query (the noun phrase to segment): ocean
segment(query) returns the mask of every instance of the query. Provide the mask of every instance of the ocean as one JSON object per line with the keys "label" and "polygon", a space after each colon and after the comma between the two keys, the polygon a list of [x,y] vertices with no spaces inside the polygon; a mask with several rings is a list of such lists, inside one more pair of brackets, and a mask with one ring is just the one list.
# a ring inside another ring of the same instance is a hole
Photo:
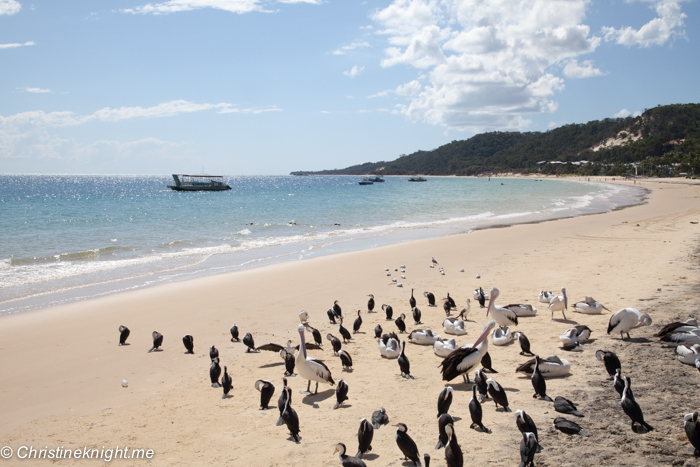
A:
{"label": "ocean", "polygon": [[258,266],[380,246],[399,242],[457,234],[498,225],[540,221],[603,212],[643,202],[643,189],[576,180],[431,177],[424,183],[409,183],[406,177],[386,177],[386,181],[369,186],[358,186],[359,176],[226,176],[232,190],[224,192],[176,192],[167,188],[171,176],[63,175],[0,175],[0,316],[153,285],[240,270]]}

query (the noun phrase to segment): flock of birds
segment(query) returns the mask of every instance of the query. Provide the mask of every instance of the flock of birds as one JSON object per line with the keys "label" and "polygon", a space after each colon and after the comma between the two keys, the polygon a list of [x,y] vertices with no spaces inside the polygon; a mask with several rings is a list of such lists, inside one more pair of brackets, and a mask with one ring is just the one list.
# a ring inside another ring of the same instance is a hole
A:
{"label": "flock of birds", "polygon": [[[505,389],[493,378],[486,375],[495,373],[488,350],[490,336],[493,345],[506,345],[517,340],[522,354],[533,357],[515,370],[530,375],[534,398],[553,403],[554,410],[562,414],[584,417],[574,402],[561,396],[552,399],[547,393],[547,378],[563,376],[570,372],[570,362],[555,355],[541,357],[532,353],[529,338],[521,331],[512,332],[510,328],[518,325],[518,318],[536,316],[537,309],[528,303],[496,306],[499,290],[494,287],[487,293],[480,286],[472,295],[490,318],[473,344],[458,345],[453,338],[444,338],[427,327],[407,332],[406,314],[402,313],[394,318],[392,305],[382,304],[380,308],[395,328],[386,333],[379,322],[373,331],[382,358],[397,360],[401,377],[412,379],[409,360],[406,354],[406,340],[398,337],[407,333],[408,342],[422,346],[431,346],[435,355],[443,359],[439,366],[442,380],[448,382],[461,377],[464,383],[472,385],[472,396],[468,406],[472,422],[470,428],[486,433],[492,432],[484,424],[482,402],[491,398],[497,411],[512,412]],[[256,347],[252,334],[248,331],[242,339],[247,352],[273,351],[279,354],[285,365],[282,390],[277,402],[279,413],[278,426],[286,425],[292,440],[301,441],[299,416],[292,406],[292,392],[286,377],[298,375],[307,381],[307,389],[300,394],[311,394],[311,382],[316,383],[313,394],[317,394],[319,384],[335,385],[336,402],[332,409],[338,409],[348,398],[349,385],[343,378],[336,383],[325,361],[309,356],[308,351],[324,349],[321,332],[310,325],[308,311],[301,311],[298,326],[299,342],[296,346],[290,339],[285,345],[270,343]],[[630,376],[622,376],[620,359],[611,351],[599,350],[594,354],[603,364],[619,397],[620,406],[631,422],[631,428],[636,434],[652,431],[653,427],[645,422],[642,410],[633,395]],[[437,398],[438,442],[435,449],[443,449],[448,467],[461,467],[464,463],[462,449],[457,439],[455,420],[449,413],[454,393],[452,386],[446,386]],[[677,354],[680,361],[700,368],[700,327],[693,319],[667,325],[656,335],[661,341],[677,345]],[[338,326],[338,336],[328,333],[326,338],[342,365],[342,371],[352,371],[352,355],[342,346],[353,340],[363,325],[362,311],[358,310],[351,331],[344,326],[344,317],[339,301],[327,310],[329,324]],[[342,466],[365,466],[362,456],[371,451],[374,432],[390,422],[384,407],[372,413],[371,419],[362,418],[358,430],[358,449],[355,456],[349,456],[344,442],[334,447]],[[537,427],[531,417],[522,409],[514,412],[516,425],[522,435],[520,445],[521,467],[534,466],[535,455],[542,450]],[[623,308],[611,316],[606,333],[629,338],[631,330],[652,324],[651,316],[632,308]],[[470,310],[470,299],[458,313],[456,303],[448,294],[442,301],[445,314],[443,333],[458,336],[467,334],[464,324]],[[222,373],[218,349],[213,344],[209,350],[211,387],[223,389],[223,399],[229,398],[234,383],[225,366]],[[395,442],[404,459],[418,466],[422,464],[417,444],[409,434],[406,423],[396,423]],[[563,351],[581,351],[591,335],[591,329],[584,325],[576,325],[560,336]],[[538,300],[548,305],[553,321],[555,313],[561,312],[565,320],[569,306],[566,290],[562,287],[560,296],[544,290]],[[700,457],[700,416],[695,412],[684,416],[685,430],[696,457]],[[276,389],[272,381],[258,379],[253,386],[260,394],[260,410],[267,410]],[[553,427],[568,435],[588,436],[587,432],[573,420],[559,416],[553,419]],[[573,311],[585,314],[599,314],[608,309],[590,296],[572,305]],[[421,325],[422,312],[418,309],[412,288],[409,303],[415,327]],[[151,352],[161,350],[164,335],[154,330]],[[194,354],[194,337],[188,334],[182,338],[187,353]],[[119,326],[119,345],[125,345],[130,333],[126,326]],[[231,342],[241,342],[238,326],[234,323],[230,330]],[[370,293],[366,313],[376,313],[374,296]],[[434,293],[424,292],[429,307],[437,307]],[[430,454],[424,453],[422,460],[429,467]],[[306,332],[311,334],[314,342],[306,342]],[[438,264],[433,257],[431,268]],[[474,382],[468,377],[473,370]],[[400,271],[405,274],[405,264]]]}

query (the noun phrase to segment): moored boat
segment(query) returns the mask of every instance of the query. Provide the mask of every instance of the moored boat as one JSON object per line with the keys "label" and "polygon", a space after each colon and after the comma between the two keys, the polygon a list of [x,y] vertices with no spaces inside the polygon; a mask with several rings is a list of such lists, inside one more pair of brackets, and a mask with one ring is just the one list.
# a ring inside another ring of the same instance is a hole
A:
{"label": "moored boat", "polygon": [[415,177],[411,177],[407,180],[410,182],[423,182],[427,181],[427,179],[423,177],[419,176]]}
{"label": "moored boat", "polygon": [[224,182],[223,176],[209,175],[198,175],[176,174],[172,174],[175,185],[168,185],[169,188],[176,191],[223,191],[232,189],[229,185]]}

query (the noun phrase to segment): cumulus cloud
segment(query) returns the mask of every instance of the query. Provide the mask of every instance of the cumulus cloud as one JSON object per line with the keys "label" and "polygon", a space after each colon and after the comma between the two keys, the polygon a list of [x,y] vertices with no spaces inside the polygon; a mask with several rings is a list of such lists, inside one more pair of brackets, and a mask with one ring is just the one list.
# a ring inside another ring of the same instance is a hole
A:
{"label": "cumulus cloud", "polygon": [[684,35],[684,19],[688,16],[681,12],[680,0],[657,0],[652,2],[658,16],[647,23],[637,30],[631,27],[626,27],[618,29],[611,27],[604,27],[603,32],[606,40],[630,47],[636,45],[643,47],[649,47],[653,45],[663,45],[673,37]]}
{"label": "cumulus cloud", "polygon": [[353,50],[360,48],[371,47],[369,43],[365,41],[361,42],[354,42],[349,45],[341,47],[332,52],[332,55],[344,55]]}
{"label": "cumulus cloud", "polygon": [[[249,13],[254,11],[263,12],[271,12],[263,4],[272,3],[268,0],[168,0],[160,3],[151,3],[133,8],[124,9],[120,10],[125,13],[140,14],[153,14],[158,15],[189,11],[205,8],[210,8],[217,9],[239,14]],[[276,0],[277,3],[296,4],[302,3],[320,5],[324,0]]]}
{"label": "cumulus cloud", "polygon": [[602,71],[598,69],[593,67],[592,61],[588,60],[583,62],[580,66],[576,60],[571,60],[567,62],[563,70],[566,77],[571,78],[586,78],[605,75]]}
{"label": "cumulus cloud", "polygon": [[25,87],[23,88],[17,88],[22,91],[32,93],[50,93],[53,92],[49,89],[44,89],[36,87]]}
{"label": "cumulus cloud", "polygon": [[15,14],[19,12],[21,8],[21,4],[15,0],[0,0],[0,15],[11,15]]}
{"label": "cumulus cloud", "polygon": [[617,118],[625,118],[630,116],[637,117],[641,116],[642,112],[640,111],[636,111],[632,113],[626,109],[622,109],[622,110],[615,114],[614,117]]}
{"label": "cumulus cloud", "polygon": [[27,41],[29,42],[19,43],[14,43],[0,44],[0,49],[15,48],[26,46],[32,46],[36,44],[32,41]]}
{"label": "cumulus cloud", "polygon": [[410,82],[399,86],[396,90],[396,94],[402,96],[415,96],[419,94],[422,88],[420,84],[416,79]]}
{"label": "cumulus cloud", "polygon": [[348,77],[353,78],[363,71],[365,67],[359,67],[356,65],[354,65],[351,70],[347,71],[344,71],[343,74]]}

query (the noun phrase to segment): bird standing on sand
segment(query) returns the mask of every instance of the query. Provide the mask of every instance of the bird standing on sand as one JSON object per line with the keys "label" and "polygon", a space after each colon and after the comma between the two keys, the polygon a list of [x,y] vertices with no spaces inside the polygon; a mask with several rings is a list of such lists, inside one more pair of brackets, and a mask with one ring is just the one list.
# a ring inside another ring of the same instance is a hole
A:
{"label": "bird standing on sand", "polygon": [[450,386],[448,386],[440,392],[437,403],[437,407],[438,411],[437,418],[439,418],[443,413],[448,413],[452,402],[453,396],[453,388]]}
{"label": "bird standing on sand", "polygon": [[163,335],[157,331],[153,331],[152,336],[153,340],[153,344],[152,348],[148,351],[149,353],[155,350],[158,350],[162,344],[163,340]]}
{"label": "bird standing on sand", "polygon": [[436,258],[432,257],[432,264],[434,265],[438,265],[438,262],[434,259]]}
{"label": "bird standing on sand", "polygon": [[481,362],[483,348],[481,344],[486,341],[491,330],[495,325],[495,321],[491,320],[484,328],[481,335],[473,345],[469,347],[462,347],[452,352],[445,358],[441,364],[442,379],[445,381],[450,381],[462,374],[465,383],[469,383],[468,372]]}
{"label": "bird standing on sand", "polygon": [[261,410],[265,410],[269,409],[269,403],[271,399],[274,394],[275,388],[271,381],[263,380],[257,380],[255,383],[255,389],[259,391],[261,396]]}
{"label": "bird standing on sand", "polygon": [[381,338],[383,330],[380,324],[377,324],[374,329],[375,334],[375,338]]}
{"label": "bird standing on sand", "polygon": [[481,405],[477,397],[477,385],[475,384],[472,388],[473,394],[468,406],[470,414],[472,421],[471,428],[479,427],[482,431],[486,433],[491,433],[482,423],[483,413]]}
{"label": "bird standing on sand", "polygon": [[700,457],[700,428],[698,425],[698,419],[699,415],[697,411],[693,413],[689,413],[684,416],[684,427],[686,435],[689,441],[694,449],[694,454],[695,458]]}
{"label": "bird standing on sand", "polygon": [[420,309],[416,307],[412,307],[412,313],[414,320],[414,324],[417,325],[422,324],[421,321],[421,316],[422,314]]}
{"label": "bird standing on sand", "polygon": [[[516,420],[516,425],[519,430],[522,434],[529,432],[533,433],[537,441],[538,439],[538,433],[537,428],[534,422],[530,416],[522,410],[518,410],[515,412]],[[538,443],[538,452],[540,449]]]}
{"label": "bird standing on sand", "polygon": [[221,374],[221,368],[219,364],[219,359],[217,358],[212,361],[210,368],[210,378],[212,385],[212,387],[217,388],[221,387],[218,381]]}
{"label": "bird standing on sand", "polygon": [[500,404],[506,412],[511,412],[508,401],[507,395],[503,387],[498,384],[494,379],[488,378],[487,383],[489,396],[493,399],[497,410]]}
{"label": "bird standing on sand", "polygon": [[359,309],[357,313],[357,317],[355,320],[353,324],[353,334],[358,333],[362,324],[361,312]]}
{"label": "bird standing on sand", "polygon": [[534,433],[529,432],[525,432],[521,441],[520,446],[521,464],[520,462],[519,467],[534,467],[534,457],[537,451],[538,445],[537,439]]}
{"label": "bird standing on sand", "polygon": [[332,307],[334,315],[339,318],[343,317],[342,316],[342,310],[339,304],[338,305],[338,300],[335,300],[334,303],[333,307]]}
{"label": "bird standing on sand", "polygon": [[185,352],[188,354],[194,354],[193,347],[193,336],[189,334],[186,334],[182,339],[185,347],[187,351]]}
{"label": "bird standing on sand", "polygon": [[338,352],[338,356],[339,356],[344,370],[351,370],[353,364],[352,359],[349,353],[345,350],[339,350]]}
{"label": "bird standing on sand", "polygon": [[479,287],[479,289],[475,290],[475,297],[478,301],[480,305],[480,309],[485,307],[485,303],[486,297],[482,287]]}
{"label": "bird standing on sand", "polygon": [[424,292],[424,297],[426,297],[428,301],[429,306],[432,307],[436,306],[435,303],[435,297],[433,293],[429,292]]}
{"label": "bird standing on sand", "polygon": [[355,457],[360,460],[363,454],[371,451],[372,449],[371,443],[373,439],[374,429],[372,425],[365,417],[360,420],[360,425],[358,429],[358,451]]}
{"label": "bird standing on sand", "polygon": [[340,334],[343,339],[343,343],[347,343],[348,340],[352,339],[352,337],[350,333],[343,325],[343,318],[341,315],[340,319],[340,323],[338,328]]}
{"label": "bird standing on sand", "polygon": [[246,353],[253,351],[253,352],[257,352],[252,334],[249,331],[243,338],[243,342],[246,347]]}
{"label": "bird standing on sand", "polygon": [[514,326],[518,324],[518,319],[516,314],[512,311],[506,308],[495,305],[495,301],[500,294],[499,290],[495,287],[490,290],[489,302],[486,313],[487,317],[491,312],[492,317],[500,327]]}
{"label": "bird standing on sand", "polygon": [[338,443],[335,448],[334,454],[339,453],[340,462],[343,467],[366,467],[366,464],[360,458],[350,456],[346,454],[346,447],[344,443]]}
{"label": "bird standing on sand", "polygon": [[335,319],[335,315],[333,311],[333,308],[329,308],[327,311],[327,315],[331,324],[337,324],[336,320]]}
{"label": "bird standing on sand", "polygon": [[406,342],[404,340],[402,343],[401,352],[398,358],[398,362],[400,369],[402,377],[413,379],[413,378],[410,374],[410,363],[408,359],[405,354],[405,346]]}
{"label": "bird standing on sand", "polygon": [[232,380],[231,376],[227,373],[227,368],[228,367],[224,366],[224,373],[222,377],[222,382],[223,394],[222,399],[226,399],[227,398],[229,393],[232,388]]}
{"label": "bird standing on sand", "polygon": [[414,297],[413,292],[414,294],[414,289],[411,289],[411,296],[409,300],[409,302],[410,308],[414,308],[416,305],[416,300]]}
{"label": "bird standing on sand", "polygon": [[530,341],[524,333],[520,331],[515,331],[517,332],[512,333],[512,336],[517,339],[521,349],[520,355],[525,355],[534,356],[530,349]]}
{"label": "bird standing on sand", "polygon": [[448,442],[445,448],[445,456],[448,467],[463,467],[463,453],[459,445],[453,425],[449,424],[445,428],[448,438]]}
{"label": "bird standing on sand", "polygon": [[370,313],[374,310],[375,304],[375,302],[373,294],[369,294],[368,297],[370,297],[368,301],[367,307],[368,309],[368,313]]}
{"label": "bird standing on sand", "polygon": [[406,327],[404,319],[405,319],[405,314],[402,313],[401,315],[394,320],[395,323],[401,334],[402,333],[406,333]]}
{"label": "bird standing on sand", "polygon": [[280,352],[280,354],[284,360],[285,364],[285,376],[294,376],[295,374],[294,372],[296,363],[294,354],[283,349]]}
{"label": "bird standing on sand", "polygon": [[634,308],[629,307],[620,310],[611,316],[606,334],[613,332],[620,332],[621,338],[623,341],[624,339],[623,333],[626,333],[628,340],[630,337],[629,330],[645,326],[650,326],[652,323],[652,319],[648,313],[641,313]]}
{"label": "bird standing on sand", "polygon": [[292,392],[291,389],[287,384],[287,378],[283,378],[283,386],[282,391],[278,400],[278,407],[280,416],[276,424],[277,426],[281,426],[284,422],[281,416],[285,406],[287,400],[289,400],[291,405]]}
{"label": "bird standing on sand", "polygon": [[209,355],[211,360],[212,360],[219,357],[219,352],[213,344],[210,348]]}
{"label": "bird standing on sand", "polygon": [[621,364],[619,359],[616,354],[610,351],[598,350],[595,355],[598,360],[603,362],[606,370],[608,374],[613,378],[617,369],[621,369]]}
{"label": "bird standing on sand", "polygon": [[329,369],[321,360],[317,360],[307,357],[305,342],[304,325],[299,325],[298,330],[300,337],[300,350],[297,354],[296,359],[296,368],[300,376],[308,381],[306,393],[310,393],[310,385],[312,380],[316,382],[316,388],[314,394],[318,392],[318,383],[322,382],[330,384],[331,386],[335,384]]}
{"label": "bird standing on sand", "polygon": [[336,356],[342,347],[342,345],[341,340],[329,333],[326,337],[331,343],[334,351],[334,353]]}
{"label": "bird standing on sand", "polygon": [[550,299],[549,304],[549,308],[552,312],[551,317],[552,322],[553,320],[553,315],[555,311],[561,311],[563,315],[564,320],[566,320],[565,311],[568,307],[568,301],[565,287],[561,287],[562,295],[558,296],[554,296]]}
{"label": "bird standing on sand", "polygon": [[653,427],[644,421],[644,417],[641,409],[639,405],[631,394],[630,389],[630,377],[625,375],[625,387],[621,401],[621,405],[624,411],[631,420],[631,426],[633,431],[637,432],[635,429],[635,422],[648,431],[654,431]]}
{"label": "bird standing on sand", "polygon": [[[613,386],[617,393],[618,392],[620,398],[622,398],[625,387],[625,379],[622,377],[620,368],[618,368],[615,373],[613,380]],[[634,399],[634,396],[631,387],[631,382],[630,384],[629,393]]]}
{"label": "bird standing on sand", "polygon": [[237,326],[234,322],[230,329],[231,337],[232,335],[231,342],[239,342],[239,331]]}
{"label": "bird standing on sand", "polygon": [[535,359],[535,365],[531,380],[535,393],[532,398],[537,398],[538,396],[543,399],[550,402],[553,400],[550,397],[546,395],[546,384],[545,379],[539,369],[540,359],[536,354]]}
{"label": "bird standing on sand", "polygon": [[291,406],[291,397],[288,397],[285,401],[285,405],[281,413],[281,420],[287,427],[293,440],[298,443],[302,439],[299,435],[300,430],[299,427],[299,420],[298,416],[296,412]]}
{"label": "bird standing on sand", "polygon": [[452,416],[447,413],[443,413],[445,414],[440,415],[438,421],[439,438],[437,443],[435,449],[439,449],[444,448],[447,444],[449,440],[445,429],[448,424],[454,424],[455,422]]}
{"label": "bird standing on sand", "polygon": [[474,380],[474,385],[477,389],[479,393],[479,400],[482,401],[488,396],[488,386],[486,382],[487,380],[483,368],[479,370],[475,371]]}
{"label": "bird standing on sand", "polygon": [[385,311],[386,315],[386,320],[392,320],[393,314],[393,308],[389,305],[384,304],[380,307]]}
{"label": "bird standing on sand", "polygon": [[130,332],[130,330],[125,326],[120,324],[119,329],[120,335],[119,342],[119,346],[121,346],[126,345],[126,341],[129,336]]}
{"label": "bird standing on sand", "polygon": [[322,338],[320,333],[317,329],[310,326],[309,325],[309,329],[312,333],[312,335],[314,339],[315,344],[319,346],[320,347],[322,347],[323,343],[322,342]]}
{"label": "bird standing on sand", "polygon": [[409,460],[412,461],[414,466],[420,466],[419,452],[416,444],[407,432],[407,426],[403,423],[399,423],[395,425],[397,428],[395,437],[397,445],[403,454],[405,460]]}
{"label": "bird standing on sand", "polygon": [[346,382],[342,379],[337,383],[336,392],[336,403],[332,409],[338,409],[343,402],[349,398],[347,396],[349,388]]}

